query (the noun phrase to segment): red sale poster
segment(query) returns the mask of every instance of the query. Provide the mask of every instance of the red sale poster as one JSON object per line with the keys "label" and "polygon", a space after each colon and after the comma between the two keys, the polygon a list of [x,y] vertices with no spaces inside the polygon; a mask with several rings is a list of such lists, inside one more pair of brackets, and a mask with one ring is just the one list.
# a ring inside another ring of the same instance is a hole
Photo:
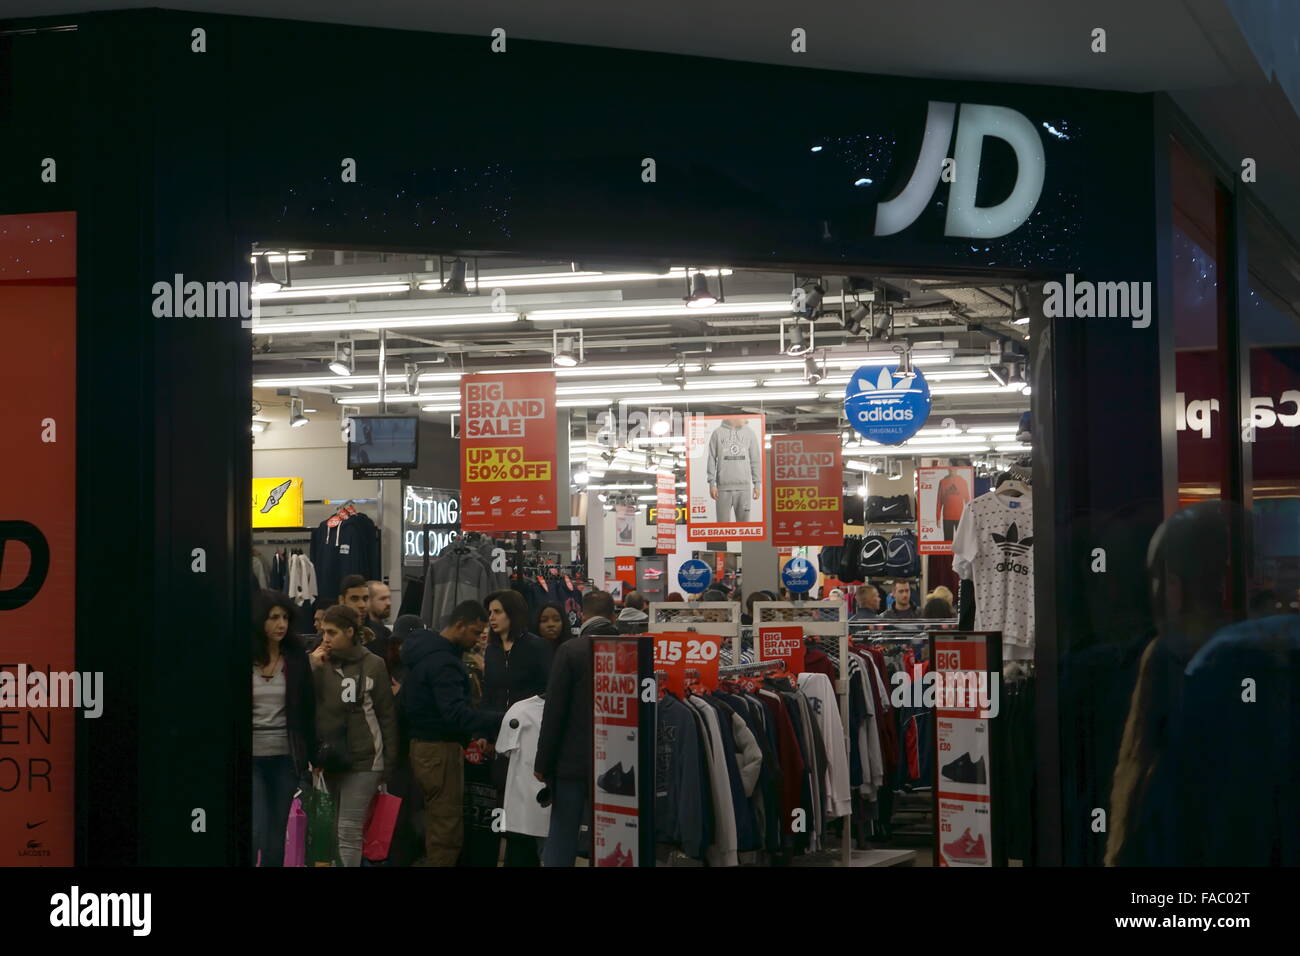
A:
{"label": "red sale poster", "polygon": [[843,519],[841,442],[838,434],[773,435],[771,451],[773,474],[773,520],[772,544],[776,546],[838,546],[843,544]]}
{"label": "red sale poster", "polygon": [[653,665],[656,673],[665,673],[664,687],[679,697],[683,696],[688,683],[699,683],[711,689],[717,686],[721,637],[691,632],[662,632],[654,635],[653,648]]}
{"label": "red sale poster", "polygon": [[991,762],[992,756],[991,717],[996,715],[997,697],[989,667],[987,635],[950,634],[934,640],[934,677],[936,681],[935,703],[938,792],[938,866],[991,866],[994,862],[993,828],[991,810]]}
{"label": "red sale poster", "polygon": [[805,649],[803,628],[799,626],[759,626],[757,630],[757,638],[755,642],[755,661],[784,661],[788,672],[796,675],[803,672]]}
{"label": "red sale poster", "polygon": [[593,744],[592,763],[594,787],[592,793],[593,846],[592,866],[635,866],[640,864],[639,806],[637,780],[652,771],[640,761],[640,691],[637,638],[597,637],[591,641],[593,683]]}
{"label": "red sale poster", "polygon": [[675,475],[671,473],[661,473],[657,475],[656,490],[656,552],[660,554],[675,554],[677,549]]}
{"label": "red sale poster", "polygon": [[461,380],[461,403],[463,418],[461,445],[462,530],[495,532],[554,529],[558,526],[556,444],[555,374],[549,371],[525,373],[465,375]]}
{"label": "red sale poster", "polygon": [[918,551],[922,554],[950,554],[957,527],[967,504],[972,500],[974,484],[974,468],[970,466],[918,467],[916,473],[918,512]]}
{"label": "red sale poster", "polygon": [[694,415],[686,419],[688,516],[687,541],[759,539],[766,538],[766,474],[764,466],[765,417],[756,413],[719,416]]}
{"label": "red sale poster", "polygon": [[4,427],[0,431],[0,459],[10,466],[3,470],[4,511],[0,521],[0,608],[5,650],[0,669],[0,841],[8,866],[70,866],[74,865],[76,719],[100,716],[84,706],[90,674],[76,674],[75,592],[76,548],[77,214],[64,212],[0,217],[0,333],[12,358],[0,379]]}

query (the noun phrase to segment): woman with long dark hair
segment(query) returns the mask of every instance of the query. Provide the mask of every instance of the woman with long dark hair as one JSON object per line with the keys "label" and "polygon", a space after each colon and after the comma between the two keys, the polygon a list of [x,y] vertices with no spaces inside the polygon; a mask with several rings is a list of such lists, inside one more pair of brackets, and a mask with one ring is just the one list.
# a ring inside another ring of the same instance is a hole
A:
{"label": "woman with long dark hair", "polygon": [[294,607],[286,594],[261,589],[254,594],[251,635],[252,671],[253,777],[252,781],[254,860],[262,866],[282,866],[287,820],[294,793],[308,771],[308,761],[315,750],[315,700],[308,657],[300,640],[292,631]]}
{"label": "woman with long dark hair", "polygon": [[[527,630],[528,612],[524,597],[512,590],[502,590],[489,595],[485,601],[490,631],[484,658],[484,685],[483,708],[505,713],[516,703],[545,693],[554,651],[551,642]],[[511,821],[506,819],[506,866],[540,866],[537,837],[511,831]],[[499,791],[504,794],[509,775],[508,759],[498,756],[493,767],[493,779]]]}
{"label": "woman with long dark hair", "polygon": [[367,812],[378,787],[387,783],[397,765],[400,740],[391,680],[383,660],[362,646],[362,621],[354,609],[337,604],[327,610],[322,621],[323,642],[311,659],[317,709],[317,735],[320,741],[316,765],[324,774],[324,782],[336,805],[339,854],[343,866],[360,866],[363,830]]}

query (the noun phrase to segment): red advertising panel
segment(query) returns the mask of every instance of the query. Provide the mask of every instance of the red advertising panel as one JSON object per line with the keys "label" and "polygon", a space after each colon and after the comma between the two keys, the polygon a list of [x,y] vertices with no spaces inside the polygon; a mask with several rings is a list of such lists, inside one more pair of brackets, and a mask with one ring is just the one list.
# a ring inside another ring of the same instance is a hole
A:
{"label": "red advertising panel", "polygon": [[764,452],[765,419],[763,415],[739,414],[722,416],[693,415],[686,419],[688,516],[687,539],[692,541],[711,540],[759,540],[766,537],[765,511],[766,507]]}
{"label": "red advertising panel", "polygon": [[653,640],[653,665],[656,673],[664,672],[666,676],[662,683],[665,688],[678,696],[683,696],[688,683],[698,683],[712,690],[717,687],[721,637],[691,632],[664,632],[655,634]]}
{"label": "red advertising panel", "polygon": [[772,544],[778,546],[838,546],[843,544],[843,519],[841,441],[838,434],[775,435],[772,440],[773,486]]}
{"label": "red advertising panel", "polygon": [[624,584],[624,594],[636,588],[636,558],[632,556],[617,556],[615,560],[616,579]]}
{"label": "red advertising panel", "polygon": [[958,524],[967,504],[972,500],[974,484],[974,468],[969,466],[925,467],[916,469],[918,513],[918,552],[922,554],[952,554],[952,544]]}
{"label": "red advertising panel", "polygon": [[461,380],[462,435],[461,442],[462,531],[499,532],[555,529],[558,525],[557,497],[555,375],[550,371],[521,373],[465,375]]}
{"label": "red advertising panel", "polygon": [[660,554],[675,554],[677,549],[675,475],[671,473],[661,473],[657,475],[656,490],[656,551]]}
{"label": "red advertising panel", "polygon": [[937,861],[940,866],[992,866],[995,861],[991,787],[992,717],[996,716],[997,690],[991,682],[996,675],[990,673],[988,634],[954,634],[934,638],[934,663],[937,766],[938,846]]}
{"label": "red advertising panel", "polygon": [[640,696],[637,640],[623,637],[600,638],[592,638],[593,690],[593,834],[592,863],[597,866],[636,866],[640,863],[639,812],[636,778],[642,777],[649,768],[640,766],[639,730],[640,724],[639,704]]}
{"label": "red advertising panel", "polygon": [[803,628],[799,626],[759,626],[755,646],[755,660],[760,661],[784,661],[788,672],[792,674],[803,673],[805,648]]}
{"label": "red advertising panel", "polygon": [[74,864],[74,792],[75,714],[92,719],[103,702],[102,678],[75,672],[76,330],[76,215],[71,212],[0,217],[0,338],[21,361],[8,361],[0,382],[4,427],[0,429],[0,459],[9,466],[3,469],[3,511],[0,515],[0,631],[4,636],[0,673],[0,866],[70,866]]}

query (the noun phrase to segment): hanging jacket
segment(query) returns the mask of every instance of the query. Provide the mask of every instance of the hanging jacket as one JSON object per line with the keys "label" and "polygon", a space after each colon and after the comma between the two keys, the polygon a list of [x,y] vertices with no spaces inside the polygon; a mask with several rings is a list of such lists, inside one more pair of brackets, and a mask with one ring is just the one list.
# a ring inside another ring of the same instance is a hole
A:
{"label": "hanging jacket", "polygon": [[320,596],[336,604],[340,596],[339,587],[343,578],[352,574],[358,574],[369,580],[377,580],[380,576],[377,530],[373,520],[363,513],[356,513],[330,527],[332,517],[321,522],[313,532],[311,542],[311,559],[315,569]]}
{"label": "hanging jacket", "polygon": [[618,616],[614,624],[622,634],[645,634],[648,626],[648,615],[645,611],[630,607],[624,607]]}
{"label": "hanging jacket", "polygon": [[[313,661],[312,674],[316,697],[316,728],[318,738],[323,741],[336,739],[340,730],[345,728],[348,753],[352,771],[379,771],[389,774],[396,767],[400,745],[394,700],[386,667],[380,659],[357,643],[342,651],[331,651],[329,659],[322,663]],[[344,681],[351,679],[351,700],[344,700]],[[357,681],[363,678],[366,684],[364,696]]]}
{"label": "hanging jacket", "polygon": [[710,866],[737,866],[737,823],[731,788],[730,778],[725,761],[726,750],[721,734],[718,714],[697,696],[691,695],[686,701],[699,715],[706,729],[706,754],[710,779],[710,796],[712,801],[715,823],[714,839],[706,852],[706,858]]}
{"label": "hanging jacket", "polygon": [[849,815],[852,810],[848,759],[845,730],[841,718],[838,699],[831,681],[823,674],[804,673],[799,675],[799,687],[808,697],[818,723],[827,755],[824,792],[825,818],[832,819]]}
{"label": "hanging jacket", "polygon": [[469,600],[481,602],[492,590],[492,581],[479,555],[469,546],[455,545],[448,549],[431,564],[424,583],[424,592],[420,615],[426,626],[436,631],[445,627],[452,611],[459,603]]}
{"label": "hanging jacket", "polygon": [[656,842],[678,846],[687,857],[702,859],[706,849],[704,819],[704,808],[708,801],[707,770],[701,751],[702,741],[695,721],[686,705],[671,695],[665,695],[657,707],[655,792],[654,817]]}
{"label": "hanging jacket", "polygon": [[314,565],[304,554],[293,554],[289,560],[289,597],[300,607],[309,604],[314,604],[318,594],[317,582]]}

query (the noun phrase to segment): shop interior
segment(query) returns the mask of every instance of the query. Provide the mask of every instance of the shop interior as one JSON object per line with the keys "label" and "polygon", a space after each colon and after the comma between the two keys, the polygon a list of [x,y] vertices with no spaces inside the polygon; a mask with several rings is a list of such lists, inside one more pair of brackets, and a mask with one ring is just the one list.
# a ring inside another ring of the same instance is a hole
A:
{"label": "shop interior", "polygon": [[[1028,299],[1023,278],[876,275],[806,267],[753,269],[731,264],[653,261],[563,261],[449,252],[418,255],[260,246],[251,251],[254,285],[252,440],[254,480],[300,479],[301,509],[283,520],[259,514],[266,499],[254,495],[253,571],[258,586],[285,590],[300,608],[299,632],[313,631],[312,609],[353,572],[390,585],[393,614],[429,614],[440,562],[459,561],[472,549],[496,586],[528,587],[565,605],[573,630],[580,624],[578,595],[592,587],[610,591],[621,602],[633,588],[655,605],[700,600],[677,586],[682,562],[702,559],[713,572],[708,601],[736,602],[737,629],[722,643],[723,666],[752,664],[752,594],[770,603],[840,602],[839,626],[809,640],[845,675],[844,648],[872,647],[884,690],[894,672],[926,665],[929,631],[999,629],[980,617],[969,566],[954,561],[952,541],[960,508],[949,513],[936,495],[938,482],[957,483],[963,504],[997,492],[1030,506],[1033,477]],[[696,415],[763,415],[767,450],[775,434],[835,434],[842,449],[843,546],[775,548],[769,541],[689,541],[686,520],[686,417]],[[553,369],[557,377],[557,462],[567,462],[568,518],[558,529],[521,529],[493,540],[460,531],[459,379],[467,373]],[[876,754],[877,783],[854,788],[852,814],[832,821],[790,863],[934,864],[935,806],[924,713],[891,716],[893,759]],[[923,371],[933,404],[920,431],[898,446],[868,441],[845,416],[845,389],[858,369],[900,365]],[[412,431],[396,438],[392,457],[371,467],[349,459],[349,433],[374,416],[413,418]],[[679,507],[675,552],[657,548],[656,475],[673,472]],[[1033,630],[1003,645],[1005,675],[1033,683]],[[781,569],[796,556],[810,560],[820,573],[810,593],[793,595],[782,586]],[[1006,821],[1008,857],[1026,859],[1032,830],[1028,798],[1013,801],[1025,818]],[[1032,568],[1031,529],[1004,542]],[[930,617],[876,617],[894,607],[925,609]],[[868,585],[879,589],[871,609],[860,605]],[[1031,711],[1015,732],[1030,740]],[[916,540],[927,521],[936,544]],[[1028,792],[1028,768],[1012,786]]]}

